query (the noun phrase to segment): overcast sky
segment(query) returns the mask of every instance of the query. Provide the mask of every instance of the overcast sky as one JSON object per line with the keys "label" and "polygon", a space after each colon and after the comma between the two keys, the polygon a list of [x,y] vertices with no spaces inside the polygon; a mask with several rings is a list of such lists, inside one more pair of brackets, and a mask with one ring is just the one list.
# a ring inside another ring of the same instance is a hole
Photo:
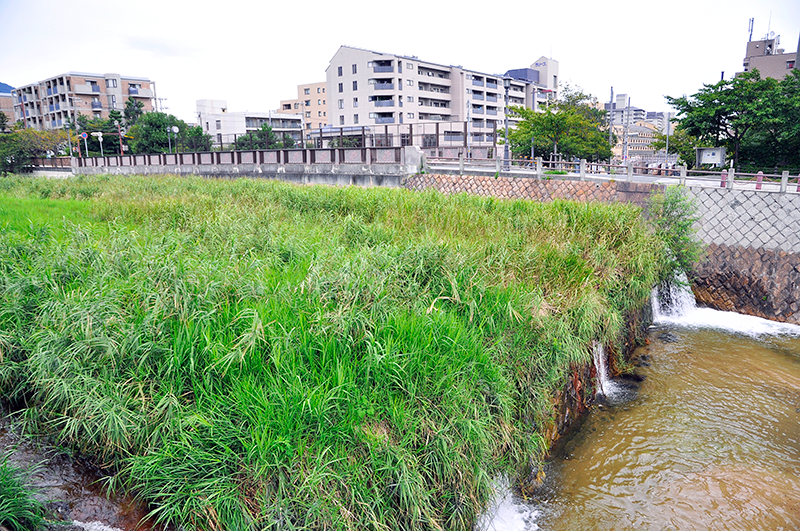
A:
{"label": "overcast sky", "polygon": [[649,110],[668,110],[664,95],[694,94],[703,85],[740,72],[748,35],[748,20],[755,17],[754,40],[773,30],[789,53],[797,50],[800,31],[800,0],[674,0],[670,1],[622,0],[610,2],[583,0],[562,1],[452,2],[409,0],[395,2],[324,0],[258,2],[237,0],[184,2],[144,0],[126,1],[0,0],[0,26],[4,38],[0,50],[0,81],[17,87],[70,71],[120,74],[155,79],[158,96],[166,99],[167,112],[193,123],[197,99],[225,99],[231,111],[264,111],[278,108],[279,100],[295,98],[297,84],[324,81],[326,67],[341,44],[390,53],[417,56],[423,60],[495,74],[528,66],[543,55],[560,62],[560,78],[607,102],[611,87],[630,96],[633,105]]}

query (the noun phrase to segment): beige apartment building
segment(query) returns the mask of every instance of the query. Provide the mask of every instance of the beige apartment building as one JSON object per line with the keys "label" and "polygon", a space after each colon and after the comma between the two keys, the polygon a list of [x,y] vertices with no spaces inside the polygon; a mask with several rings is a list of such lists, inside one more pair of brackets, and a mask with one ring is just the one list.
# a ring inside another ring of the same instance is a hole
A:
{"label": "beige apartment building", "polygon": [[11,93],[0,92],[0,112],[4,113],[7,119],[7,123],[6,127],[11,128],[14,123],[14,110],[13,97]]}
{"label": "beige apartment building", "polygon": [[326,82],[309,83],[297,86],[297,98],[290,100],[281,100],[278,112],[294,114],[302,113],[305,120],[305,130],[317,130],[322,127],[328,125],[328,109],[326,87]]}
{"label": "beige apartment building", "polygon": [[[467,145],[491,144],[497,140],[495,136],[503,127],[505,114],[504,99],[505,95],[504,78],[509,77],[509,104],[533,108],[557,97],[558,77],[558,61],[542,57],[528,68],[510,70],[503,74],[490,74],[467,69],[461,66],[450,66],[421,60],[417,57],[383,53],[342,45],[331,60],[326,72],[328,97],[327,110],[330,129],[342,127],[365,127],[378,132],[396,129],[399,137],[417,144],[415,137],[421,131],[431,131],[434,124],[436,137],[443,135]],[[439,141],[430,138],[422,141],[426,143]]]}
{"label": "beige apartment building", "polygon": [[[652,144],[655,140],[655,136],[658,131],[657,125],[646,121],[641,120],[627,126],[627,159],[636,162],[652,162],[655,154]],[[617,139],[617,143],[612,149],[614,158],[621,161],[625,160],[626,125],[615,125],[613,127],[613,131]]]}
{"label": "beige apartment building", "polygon": [[97,74],[70,72],[15,89],[12,93],[14,104],[14,120],[23,122],[25,127],[41,130],[61,128],[67,120],[73,120],[79,114],[97,118],[108,118],[109,111],[116,110],[123,112],[127,99],[131,98],[144,104],[144,112],[152,112],[155,93],[155,83],[147,78],[124,76],[117,74]]}
{"label": "beige apartment building", "polygon": [[768,36],[761,40],[747,42],[746,53],[743,63],[744,72],[758,70],[762,78],[767,78],[782,79],[793,70],[797,68],[797,57],[800,52],[800,42],[796,52],[786,53],[784,49],[778,47],[780,43],[780,36],[772,38]]}

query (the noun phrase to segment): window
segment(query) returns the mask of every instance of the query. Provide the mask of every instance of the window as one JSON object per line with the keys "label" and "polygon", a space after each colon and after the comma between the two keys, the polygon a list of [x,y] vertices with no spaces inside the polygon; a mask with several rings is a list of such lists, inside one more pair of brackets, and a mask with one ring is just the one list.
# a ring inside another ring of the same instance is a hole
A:
{"label": "window", "polygon": [[322,91],[323,94],[324,92],[325,94],[326,90],[323,86]]}
{"label": "window", "polygon": [[359,116],[358,114],[354,114],[353,117],[353,122],[354,124],[358,124],[359,122]]}
{"label": "window", "polygon": [[357,74],[357,66],[358,65],[354,64],[352,66],[352,72],[353,74]]}
{"label": "window", "polygon": [[306,106],[310,106],[311,104],[311,100],[305,100],[304,105]]}
{"label": "window", "polygon": [[791,69],[795,67],[795,61],[789,60],[791,61],[787,61],[787,65],[786,67],[787,69]]}
{"label": "window", "polygon": [[354,91],[358,90],[357,87],[357,82],[355,79],[353,82],[353,89]]}
{"label": "window", "polygon": [[322,111],[318,111],[318,117],[321,117],[322,115]]}
{"label": "window", "polygon": [[318,94],[321,93],[321,87],[319,87],[318,86],[317,91]]}
{"label": "window", "polygon": [[340,78],[343,74],[343,68],[342,66],[338,66],[338,75]]}
{"label": "window", "polygon": [[414,68],[412,63],[407,63],[406,67],[408,68],[406,69],[413,70],[413,68]]}
{"label": "window", "polygon": [[318,99],[318,105],[322,105],[322,100],[320,99]]}
{"label": "window", "polygon": [[209,122],[205,122],[205,129],[207,133],[209,130]]}
{"label": "window", "polygon": [[406,101],[411,102],[415,101],[414,100],[414,97],[412,96],[407,96]]}
{"label": "window", "polygon": [[304,90],[304,94],[307,95],[311,94],[310,93],[310,89],[309,88],[305,88]]}
{"label": "window", "polygon": [[407,85],[409,86],[413,86],[414,83],[413,80],[409,79],[407,81]]}
{"label": "window", "polygon": [[407,114],[407,118],[412,119],[414,118],[414,113],[410,112],[408,113]]}
{"label": "window", "polygon": [[341,93],[343,92],[343,83],[339,83],[338,86],[338,92]]}
{"label": "window", "polygon": [[339,99],[338,102],[338,107],[339,109],[343,109],[344,107],[344,99]]}
{"label": "window", "polygon": [[109,88],[116,88],[117,86],[117,80],[115,79],[106,79],[106,87]]}
{"label": "window", "polygon": [[111,95],[111,107],[112,109],[116,109],[116,97],[115,95]]}
{"label": "window", "polygon": [[401,90],[403,89],[403,83],[402,79],[398,79],[398,89]]}
{"label": "window", "polygon": [[299,103],[294,103],[294,109],[299,109]]}
{"label": "window", "polygon": [[356,97],[354,98],[353,99],[353,106],[354,108],[358,107],[358,98]]}
{"label": "window", "polygon": [[221,128],[221,120],[216,120],[216,130],[220,130]]}
{"label": "window", "polygon": [[340,125],[344,125],[344,120],[345,120],[343,115],[339,116],[339,123]]}
{"label": "window", "polygon": [[282,108],[284,109],[282,110],[291,110],[291,104],[283,104]]}
{"label": "window", "polygon": [[305,117],[308,118],[312,117],[311,116],[311,111],[306,111],[305,113]]}

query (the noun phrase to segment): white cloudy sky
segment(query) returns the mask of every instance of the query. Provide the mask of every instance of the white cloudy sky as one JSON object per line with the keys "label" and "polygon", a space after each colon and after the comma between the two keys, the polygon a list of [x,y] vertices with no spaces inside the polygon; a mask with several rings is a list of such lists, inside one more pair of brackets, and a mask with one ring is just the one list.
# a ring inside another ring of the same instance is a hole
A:
{"label": "white cloudy sky", "polygon": [[153,79],[170,112],[191,123],[197,98],[226,99],[231,110],[263,111],[277,108],[280,100],[296,97],[296,84],[323,81],[328,62],[341,44],[417,57],[494,74],[528,66],[543,54],[560,61],[560,78],[606,101],[611,89],[631,96],[633,105],[650,110],[668,110],[663,96],[695,93],[704,83],[713,83],[742,69],[749,18],[755,17],[754,40],[774,30],[786,51],[797,51],[800,28],[800,0],[676,0],[656,2],[644,0],[591,1],[587,0],[479,2],[326,0],[214,1],[133,0],[129,1],[0,0],[0,81],[16,87],[70,71],[123,74]]}

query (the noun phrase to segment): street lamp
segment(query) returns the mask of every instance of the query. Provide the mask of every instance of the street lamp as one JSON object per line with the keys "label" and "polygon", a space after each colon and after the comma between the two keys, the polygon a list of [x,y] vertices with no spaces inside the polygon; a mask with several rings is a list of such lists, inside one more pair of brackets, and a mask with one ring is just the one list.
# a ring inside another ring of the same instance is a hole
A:
{"label": "street lamp", "polygon": [[118,135],[120,147],[120,155],[121,157],[124,153],[123,152],[123,148],[121,130],[120,124],[118,120],[114,120],[114,125],[117,127],[118,131]]}
{"label": "street lamp", "polygon": [[504,148],[504,168],[507,172],[510,168],[510,162],[508,138],[508,96],[511,80],[512,78],[505,76],[503,78],[503,85],[505,90],[504,113],[504,127],[505,131]]}

